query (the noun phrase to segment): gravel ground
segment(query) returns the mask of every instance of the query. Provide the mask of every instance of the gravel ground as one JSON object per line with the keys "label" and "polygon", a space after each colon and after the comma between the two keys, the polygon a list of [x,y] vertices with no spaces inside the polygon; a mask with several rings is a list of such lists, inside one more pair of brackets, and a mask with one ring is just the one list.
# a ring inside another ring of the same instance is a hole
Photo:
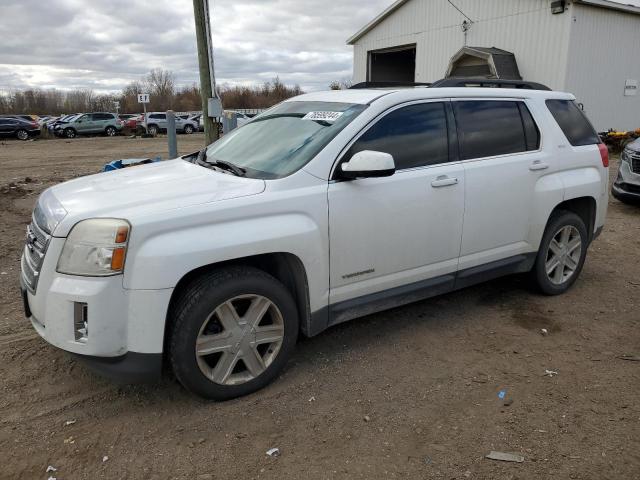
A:
{"label": "gravel ground", "polygon": [[[592,244],[581,278],[567,295],[550,298],[531,293],[522,277],[510,277],[344,324],[301,343],[284,373],[273,385],[253,395],[224,403],[207,403],[186,393],[170,375],[154,386],[117,386],[92,374],[72,357],[40,340],[23,316],[18,287],[19,260],[25,231],[36,196],[48,185],[97,171],[109,159],[166,154],[166,140],[118,138],[0,142],[0,412],[0,478],[33,479],[141,479],[303,478],[584,479],[640,479],[640,362],[621,359],[625,355],[640,355],[640,208],[611,200],[605,232]],[[484,458],[492,450],[522,454],[524,463],[506,463]],[[181,153],[200,149],[205,139],[199,135],[178,137]],[[282,455],[271,458],[264,453],[275,446]],[[47,474],[48,465],[58,470]]]}

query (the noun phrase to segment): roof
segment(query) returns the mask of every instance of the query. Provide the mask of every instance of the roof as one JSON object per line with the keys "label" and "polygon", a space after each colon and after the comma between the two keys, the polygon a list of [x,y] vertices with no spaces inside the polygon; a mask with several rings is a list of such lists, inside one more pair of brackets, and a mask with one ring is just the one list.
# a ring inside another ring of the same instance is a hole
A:
{"label": "roof", "polygon": [[333,102],[343,103],[364,104],[368,104],[376,99],[389,93],[394,90],[372,89],[348,89],[344,90],[333,90],[312,92],[293,97],[284,101],[310,101]]}
{"label": "roof", "polygon": [[490,78],[495,77],[503,79],[518,80],[522,80],[514,53],[495,47],[487,47],[467,46],[462,48],[451,58],[446,76],[472,76],[481,75],[472,71],[464,72],[464,68],[468,69],[471,67],[460,67],[456,66],[456,62],[464,56],[472,56],[482,58],[487,60],[491,75]]}
{"label": "roof", "polygon": [[[397,0],[347,40],[347,45],[353,45],[361,38],[410,0]],[[628,5],[618,1],[606,0],[574,0],[574,3],[582,4],[605,8],[631,13],[640,14],[640,6]]]}

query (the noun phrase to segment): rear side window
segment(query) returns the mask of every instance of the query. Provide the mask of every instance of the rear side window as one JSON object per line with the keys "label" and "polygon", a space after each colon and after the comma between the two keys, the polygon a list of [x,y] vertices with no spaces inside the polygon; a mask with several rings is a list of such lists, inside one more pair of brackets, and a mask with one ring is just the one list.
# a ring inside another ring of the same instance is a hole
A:
{"label": "rear side window", "polygon": [[537,150],[540,143],[540,136],[539,131],[524,102],[508,101],[474,101],[458,101],[452,102],[456,119],[460,152],[460,156],[462,160],[487,157]]}
{"label": "rear side window", "polygon": [[112,114],[104,113],[96,113],[98,114],[93,114],[93,119],[96,120],[113,120],[114,118]]}
{"label": "rear side window", "polygon": [[166,118],[166,114],[152,114],[148,117],[150,118],[155,119],[164,119]]}
{"label": "rear side window", "polygon": [[566,100],[546,100],[546,105],[550,111],[571,145],[576,146],[595,144],[600,143],[600,139],[581,109],[576,105],[574,101]]}
{"label": "rear side window", "polygon": [[393,155],[397,170],[429,165],[444,163],[448,161],[448,142],[446,112],[442,102],[406,106],[393,111],[385,116],[376,123],[355,142],[345,157],[347,160],[356,153],[365,150],[370,150],[388,153]]}

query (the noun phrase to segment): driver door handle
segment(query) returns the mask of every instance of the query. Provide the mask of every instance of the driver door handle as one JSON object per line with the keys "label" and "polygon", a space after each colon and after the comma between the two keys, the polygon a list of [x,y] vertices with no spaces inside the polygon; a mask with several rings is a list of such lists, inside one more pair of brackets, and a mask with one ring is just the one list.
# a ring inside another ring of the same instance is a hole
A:
{"label": "driver door handle", "polygon": [[450,177],[445,175],[441,175],[431,182],[431,186],[435,188],[439,188],[448,186],[452,186],[458,184],[458,179],[454,177]]}

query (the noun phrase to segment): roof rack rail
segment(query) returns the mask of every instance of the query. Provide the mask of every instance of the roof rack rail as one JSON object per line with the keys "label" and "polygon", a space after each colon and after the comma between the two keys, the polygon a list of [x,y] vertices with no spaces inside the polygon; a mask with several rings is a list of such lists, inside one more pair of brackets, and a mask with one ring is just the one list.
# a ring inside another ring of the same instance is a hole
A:
{"label": "roof rack rail", "polygon": [[354,84],[348,89],[356,89],[379,88],[385,88],[408,87],[427,87],[431,86],[431,83],[404,82],[396,81],[368,81]]}
{"label": "roof rack rail", "polygon": [[439,80],[431,84],[431,88],[458,87],[472,87],[495,88],[511,88],[518,89],[541,90],[545,90],[550,91],[551,89],[545,85],[535,82],[520,80],[494,79],[478,78],[461,78],[452,77]]}

